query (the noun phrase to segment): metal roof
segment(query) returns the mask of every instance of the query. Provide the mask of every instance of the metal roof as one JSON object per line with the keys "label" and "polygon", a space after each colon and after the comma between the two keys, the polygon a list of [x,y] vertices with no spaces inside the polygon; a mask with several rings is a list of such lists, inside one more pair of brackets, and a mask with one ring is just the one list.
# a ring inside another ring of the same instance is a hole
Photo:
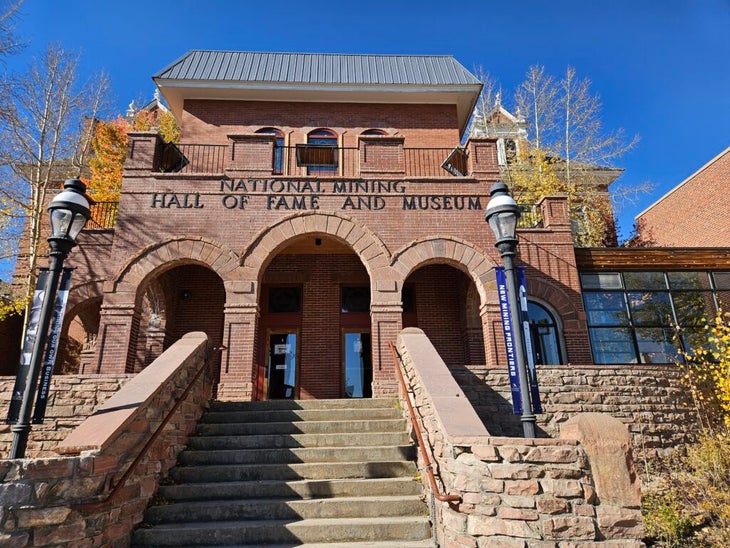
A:
{"label": "metal roof", "polygon": [[451,56],[423,55],[379,55],[251,52],[192,50],[155,75],[154,79],[220,82],[268,82],[314,84],[408,85],[422,86],[479,85],[480,81]]}

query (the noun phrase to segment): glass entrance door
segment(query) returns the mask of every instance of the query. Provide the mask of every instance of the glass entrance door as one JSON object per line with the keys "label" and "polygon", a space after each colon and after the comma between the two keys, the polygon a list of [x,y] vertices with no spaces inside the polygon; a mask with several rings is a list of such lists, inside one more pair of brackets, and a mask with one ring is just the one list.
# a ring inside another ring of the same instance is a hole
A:
{"label": "glass entrance door", "polygon": [[371,348],[371,337],[369,332],[351,331],[345,331],[343,335],[344,383],[346,397],[359,398],[372,398],[372,371]]}
{"label": "glass entrance door", "polygon": [[268,399],[292,399],[296,397],[296,391],[297,333],[293,331],[270,333],[268,339],[268,355],[266,376],[267,382],[266,394]]}

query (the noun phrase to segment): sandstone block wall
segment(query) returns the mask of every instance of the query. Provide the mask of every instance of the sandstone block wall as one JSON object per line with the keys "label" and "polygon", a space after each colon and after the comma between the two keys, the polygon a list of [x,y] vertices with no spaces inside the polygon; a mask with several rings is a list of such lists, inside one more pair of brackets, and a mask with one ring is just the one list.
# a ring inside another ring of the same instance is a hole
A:
{"label": "sandstone block wall", "polygon": [[[441,545],[453,547],[538,547],[565,548],[577,546],[613,546],[625,548],[644,546],[641,540],[644,533],[640,507],[636,498],[612,498],[610,504],[602,503],[594,479],[588,454],[577,441],[568,439],[533,439],[493,437],[487,434],[468,435],[468,431],[480,432],[478,428],[470,428],[452,415],[468,415],[467,403],[459,387],[452,385],[449,373],[421,330],[407,328],[399,336],[398,349],[410,386],[414,387],[412,398],[422,430],[427,438],[434,469],[440,477],[444,493],[461,495],[461,502],[454,504],[434,502],[434,522]],[[631,457],[628,453],[615,464],[627,468],[627,476],[634,472]]]}
{"label": "sandstone block wall", "polygon": [[[540,436],[558,437],[560,432],[560,426],[577,413],[597,412],[610,414],[624,423],[632,435],[634,454],[639,464],[691,441],[698,427],[697,420],[680,380],[681,372],[676,366],[668,365],[616,366],[562,365],[558,366],[538,366],[538,380],[544,413],[537,416],[537,425]],[[498,369],[481,366],[467,366],[452,372],[491,433],[500,436],[521,436],[522,427],[518,416],[513,415],[508,376],[506,366]]]}
{"label": "sandstone block wall", "polygon": [[[123,389],[109,400],[103,414],[97,414],[80,426],[58,449],[71,456],[40,459],[0,460],[0,546],[16,547],[45,546],[76,548],[104,547],[125,548],[129,546],[131,532],[142,516],[162,477],[175,462],[211,395],[211,380],[207,374],[196,377],[202,366],[209,373],[207,341],[203,334],[193,339],[187,337],[174,345],[153,364],[130,382],[138,384],[132,389]],[[153,433],[175,406],[179,398],[180,403],[157,439],[148,448],[114,496],[110,497],[113,488],[122,478]]]}
{"label": "sandstone block wall", "polygon": [[[56,375],[52,380],[45,420],[43,424],[33,425],[30,434],[26,454],[30,458],[45,458],[58,456],[54,449],[63,439],[89,416],[105,401],[120,389],[133,375]],[[0,377],[0,407],[5,415],[0,426],[0,458],[5,458],[9,455],[13,436],[10,425],[4,422],[9,405],[16,377]]]}

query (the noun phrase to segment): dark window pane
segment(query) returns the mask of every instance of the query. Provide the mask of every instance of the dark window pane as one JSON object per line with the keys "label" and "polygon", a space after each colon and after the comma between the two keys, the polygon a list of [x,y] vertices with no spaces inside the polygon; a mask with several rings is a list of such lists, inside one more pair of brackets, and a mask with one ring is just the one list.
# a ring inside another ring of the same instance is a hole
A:
{"label": "dark window pane", "polygon": [[672,292],[672,297],[678,322],[680,326],[684,327],[689,326],[704,326],[708,320],[714,317],[715,312],[714,301],[710,292],[697,291]]}
{"label": "dark window pane", "polygon": [[730,290],[730,272],[714,272],[712,275],[714,279],[715,287],[722,290]]}
{"label": "dark window pane", "polygon": [[626,289],[659,289],[657,290],[667,289],[663,272],[625,272],[623,276]]}
{"label": "dark window pane", "polygon": [[628,317],[623,293],[613,292],[586,292],[583,294],[588,323],[590,325],[628,325]]}
{"label": "dark window pane", "polygon": [[269,290],[269,300],[268,311],[272,313],[295,313],[300,312],[301,304],[301,287],[271,287]]}
{"label": "dark window pane", "polygon": [[583,273],[580,275],[582,287],[585,289],[621,289],[623,288],[620,275],[619,273]]}
{"label": "dark window pane", "polygon": [[415,312],[414,293],[414,287],[411,285],[405,285],[402,290],[402,302],[403,312]]}
{"label": "dark window pane", "polygon": [[644,292],[631,292],[627,293],[627,297],[632,320],[634,325],[641,326],[653,325],[656,326],[668,326],[672,324],[673,320],[669,296],[669,292],[658,292],[646,291]]}
{"label": "dark window pane", "polygon": [[342,287],[342,306],[341,310],[343,313],[364,312],[369,312],[370,308],[370,288],[366,286],[361,287]]}
{"label": "dark window pane", "polygon": [[627,328],[590,328],[589,332],[594,361],[599,364],[618,364],[637,363],[637,360],[631,335],[631,330]]}
{"label": "dark window pane", "polygon": [[677,359],[677,350],[673,342],[673,334],[670,328],[642,328],[636,330],[636,335],[641,363],[674,363]]}
{"label": "dark window pane", "polygon": [[528,314],[530,329],[530,334],[532,341],[534,363],[544,365],[557,365],[562,363],[557,331],[555,321],[550,312],[541,305],[530,300],[528,303]]}
{"label": "dark window pane", "polygon": [[669,272],[668,275],[669,282],[672,289],[710,289],[708,275],[704,272]]}

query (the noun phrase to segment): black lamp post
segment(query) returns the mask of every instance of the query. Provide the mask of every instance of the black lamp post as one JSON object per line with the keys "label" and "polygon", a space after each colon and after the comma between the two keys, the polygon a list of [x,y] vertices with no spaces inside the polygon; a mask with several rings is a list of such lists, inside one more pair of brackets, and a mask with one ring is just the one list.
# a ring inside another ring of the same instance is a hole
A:
{"label": "black lamp post", "polygon": [[50,214],[51,235],[48,239],[50,249],[49,270],[44,289],[44,298],[40,313],[36,336],[31,355],[18,420],[11,428],[13,436],[10,458],[23,458],[31,428],[30,419],[43,356],[54,307],[58,284],[64,262],[69,252],[76,244],[75,240],[90,217],[89,202],[85,195],[86,187],[83,182],[75,179],[70,179],[64,182],[64,189],[49,203],[48,210]]}
{"label": "black lamp post", "polygon": [[485,216],[496,238],[495,246],[499,251],[503,260],[510,313],[514,323],[517,327],[512,329],[513,334],[515,359],[517,367],[522,411],[521,418],[525,438],[536,438],[535,428],[536,418],[533,412],[530,397],[530,390],[521,325],[514,262],[518,240],[516,236],[517,223],[520,216],[520,209],[515,201],[509,194],[507,185],[502,182],[497,182],[490,188],[490,200],[487,206]]}

